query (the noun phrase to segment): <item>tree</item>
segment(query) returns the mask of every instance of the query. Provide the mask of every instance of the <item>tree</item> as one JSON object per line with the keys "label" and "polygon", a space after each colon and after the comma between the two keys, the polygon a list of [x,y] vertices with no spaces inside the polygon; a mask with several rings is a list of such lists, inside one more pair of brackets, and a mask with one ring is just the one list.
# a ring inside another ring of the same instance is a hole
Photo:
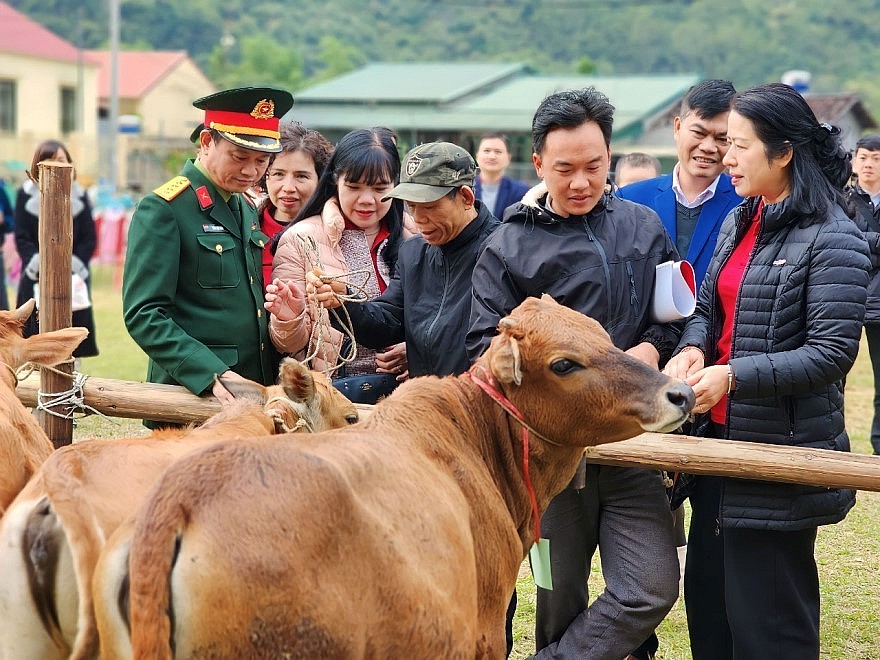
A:
{"label": "tree", "polygon": [[264,84],[282,87],[292,91],[301,87],[304,79],[302,59],[298,52],[263,36],[248,36],[241,39],[238,43],[233,39],[224,38],[219,45],[214,48],[209,58],[208,67],[208,75],[221,87],[250,86]]}
{"label": "tree", "polygon": [[319,42],[319,56],[322,66],[309,83],[314,83],[333,78],[353,70],[366,63],[367,59],[363,53],[353,45],[343,42],[331,35],[324,35]]}

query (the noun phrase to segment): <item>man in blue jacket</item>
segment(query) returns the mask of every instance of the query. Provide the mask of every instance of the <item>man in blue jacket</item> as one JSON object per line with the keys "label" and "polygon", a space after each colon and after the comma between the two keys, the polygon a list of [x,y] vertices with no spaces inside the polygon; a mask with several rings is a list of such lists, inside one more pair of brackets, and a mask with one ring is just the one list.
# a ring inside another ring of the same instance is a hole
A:
{"label": "man in blue jacket", "polygon": [[503,134],[494,132],[485,134],[481,137],[476,155],[476,162],[479,167],[479,172],[475,179],[474,190],[477,199],[483,202],[494,216],[501,219],[506,208],[520,201],[529,188],[526,183],[510,178],[504,174],[511,161],[508,140]]}
{"label": "man in blue jacket", "polygon": [[[722,160],[728,150],[727,127],[730,104],[736,90],[729,81],[707,80],[692,87],[684,97],[679,115],[674,118],[673,127],[679,161],[671,174],[623,186],[618,191],[619,196],[647,206],[657,212],[680,253],[694,266],[697,286],[701,284],[713,255],[720,227],[728,212],[742,201],[735,191],[727,174],[723,173]],[[627,657],[633,660],[646,660],[653,657],[660,645],[654,633]],[[682,549],[686,544],[683,506],[674,511],[678,546]]]}
{"label": "man in blue jacket", "polygon": [[622,187],[618,191],[619,197],[645,205],[657,212],[679,251],[694,267],[698,286],[702,281],[712,257],[721,223],[730,211],[742,201],[733,188],[728,175],[723,172],[722,160],[728,150],[727,127],[730,103],[735,91],[731,82],[719,80],[706,80],[692,87],[684,97],[679,115],[674,118],[673,129],[679,159],[672,173]]}

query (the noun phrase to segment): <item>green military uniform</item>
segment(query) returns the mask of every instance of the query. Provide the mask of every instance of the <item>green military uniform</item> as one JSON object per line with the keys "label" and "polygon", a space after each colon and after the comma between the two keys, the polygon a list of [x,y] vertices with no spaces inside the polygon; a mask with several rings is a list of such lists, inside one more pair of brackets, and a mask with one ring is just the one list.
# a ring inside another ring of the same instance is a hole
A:
{"label": "green military uniform", "polygon": [[[260,231],[256,211],[240,194],[233,194],[227,204],[211,180],[190,161],[185,165],[182,174],[140,201],[131,223],[124,275],[123,294],[124,320],[131,335],[150,357],[147,380],[151,382],[180,384],[199,395],[212,387],[214,375],[230,369],[249,379],[268,385],[274,382],[275,353],[268,338],[261,269],[261,254],[268,237]],[[237,217],[240,204],[242,218]]]}
{"label": "green military uniform", "polygon": [[[179,384],[199,395],[210,392],[216,375],[228,370],[268,386],[275,381],[278,355],[268,338],[267,315],[263,306],[262,253],[268,237],[260,230],[255,207],[240,193],[220,192],[205,169],[190,160],[179,175],[140,201],[130,226],[123,284],[124,319],[130,335],[149,357],[147,380],[151,382]],[[279,118],[291,108],[294,100],[288,91],[266,87],[247,87],[221,91],[196,100],[193,105],[205,111],[204,120],[190,138],[211,149],[221,138],[238,148],[261,153],[280,153]]]}

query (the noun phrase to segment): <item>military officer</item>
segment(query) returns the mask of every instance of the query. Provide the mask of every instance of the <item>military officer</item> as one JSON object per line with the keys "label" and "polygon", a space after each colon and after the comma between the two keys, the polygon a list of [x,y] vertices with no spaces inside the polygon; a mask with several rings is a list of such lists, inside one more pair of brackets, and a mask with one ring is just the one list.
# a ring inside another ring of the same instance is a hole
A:
{"label": "military officer", "polygon": [[226,404],[232,395],[214,379],[217,374],[233,379],[243,377],[265,384],[274,382],[277,358],[267,333],[267,319],[263,304],[261,254],[268,237],[260,231],[256,209],[244,192],[263,177],[273,153],[280,152],[278,121],[294,104],[291,93],[266,86],[225,90],[196,100],[193,105],[205,112],[203,122],[191,136],[198,146],[198,158],[188,161],[179,175],[141,199],[131,222],[123,280],[123,307],[125,324],[131,336],[149,357],[148,382],[180,384],[198,395],[212,393]]}

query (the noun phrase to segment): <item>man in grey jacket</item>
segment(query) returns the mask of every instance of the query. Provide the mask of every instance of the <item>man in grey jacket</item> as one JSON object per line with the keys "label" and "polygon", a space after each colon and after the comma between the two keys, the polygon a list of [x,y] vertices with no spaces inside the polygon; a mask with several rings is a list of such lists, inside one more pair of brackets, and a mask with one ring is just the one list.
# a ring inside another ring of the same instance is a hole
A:
{"label": "man in grey jacket", "polygon": [[[548,293],[561,303],[600,321],[616,346],[656,368],[670,356],[679,335],[681,326],[654,323],[649,316],[656,266],[679,255],[654,210],[605,193],[609,165],[613,109],[606,96],[591,88],[552,94],[541,103],[532,121],[533,159],[538,176],[546,182],[547,194],[515,206],[489,240],[476,265],[473,280],[474,296],[466,347],[472,360],[487,347],[501,318],[527,297]],[[620,660],[642,642],[667,613],[678,597],[679,570],[670,511],[659,471],[582,464],[572,483],[552,500],[541,521],[543,535],[549,539],[553,590],[537,589],[536,658],[589,658],[593,660]],[[590,561],[598,546],[607,587],[588,608],[587,579]]]}

